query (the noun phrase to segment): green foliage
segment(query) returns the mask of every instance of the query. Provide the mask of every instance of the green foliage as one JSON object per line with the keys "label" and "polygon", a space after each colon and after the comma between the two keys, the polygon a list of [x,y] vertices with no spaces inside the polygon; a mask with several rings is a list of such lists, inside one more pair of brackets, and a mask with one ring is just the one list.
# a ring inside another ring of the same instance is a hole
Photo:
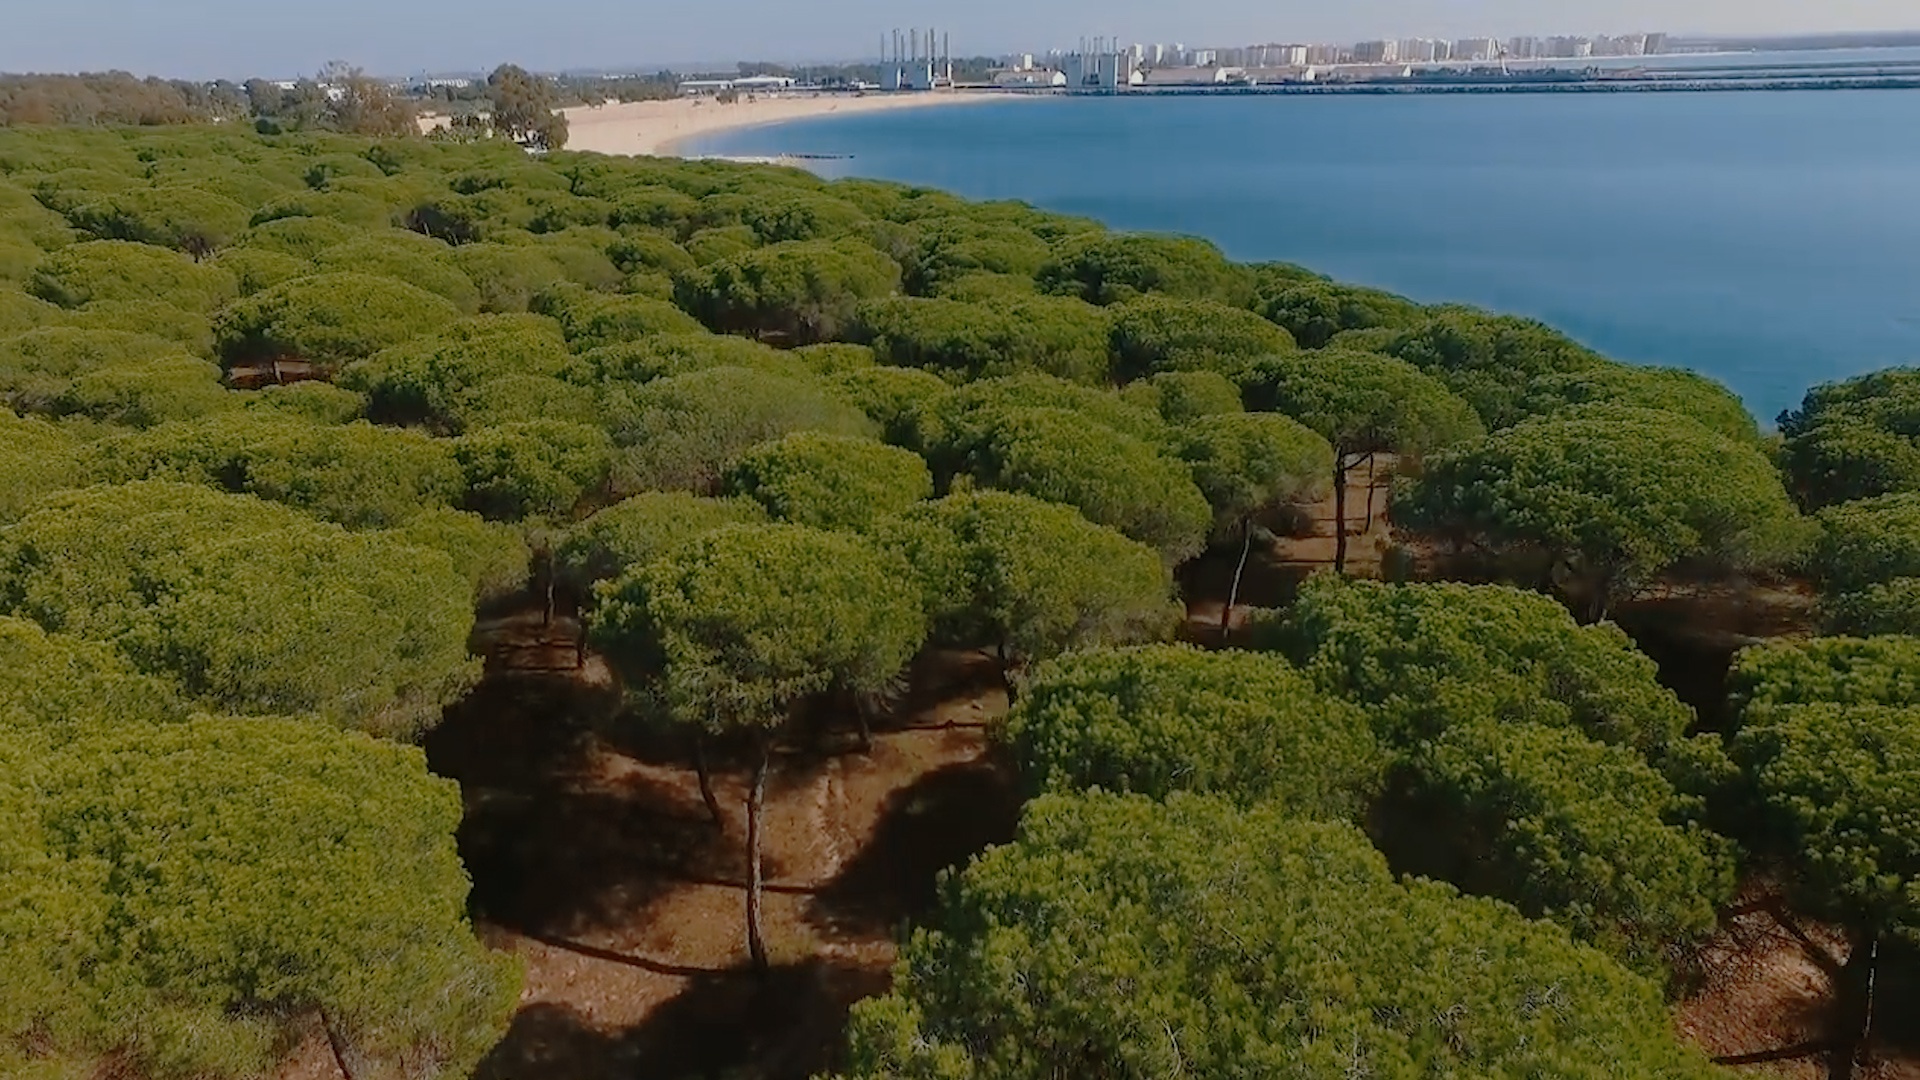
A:
{"label": "green foliage", "polygon": [[65,324],[69,317],[62,309],[39,298],[6,288],[0,288],[0,337],[35,329]]}
{"label": "green foliage", "polygon": [[879,361],[888,365],[929,369],[957,381],[1038,372],[1075,382],[1101,386],[1107,380],[1109,319],[1105,311],[1072,298],[1036,297],[1002,298],[992,303],[967,304],[952,300],[897,297],[862,304],[854,336],[871,344]]}
{"label": "green foliage", "polygon": [[452,265],[463,273],[479,292],[479,305],[482,312],[516,313],[528,310],[535,296],[543,289],[564,277],[564,270],[551,255],[536,247],[491,243],[468,243],[454,248],[448,258]]}
{"label": "green foliage", "polygon": [[747,450],[729,469],[726,480],[727,493],[747,497],[762,505],[774,519],[829,530],[863,530],[932,496],[932,477],[919,455],[867,439],[803,431]]}
{"label": "green foliage", "polygon": [[1218,373],[1209,371],[1170,371],[1128,384],[1122,395],[1125,401],[1159,414],[1170,428],[1178,428],[1200,418],[1242,412],[1242,391],[1233,381]]}
{"label": "green foliage", "polygon": [[143,244],[117,240],[102,240],[72,245],[47,257],[35,272],[31,291],[48,301],[70,308],[102,300],[158,300],[188,311],[207,312],[239,294],[235,276],[215,264],[196,263],[188,257]]}
{"label": "green foliage", "polygon": [[114,482],[163,479],[205,484],[289,505],[351,528],[376,528],[397,525],[423,508],[457,503],[465,486],[452,446],[417,433],[381,428],[362,422],[341,426],[318,425],[293,417],[248,413],[161,424],[144,432],[108,439],[97,445],[97,469],[102,478]]}
{"label": "green foliage", "polygon": [[1853,636],[1900,635],[1920,635],[1920,577],[1899,577],[1857,591],[1829,598],[1823,604],[1824,627],[1827,633]]}
{"label": "green foliage", "polygon": [[1542,415],[1587,404],[1608,404],[1675,413],[1686,417],[1736,442],[1756,443],[1760,435],[1754,419],[1737,396],[1721,384],[1692,372],[1678,369],[1609,365],[1572,372],[1556,372],[1536,376],[1529,385],[1524,406],[1531,414]]}
{"label": "green foliage", "polygon": [[1460,898],[1442,885],[1397,881],[1365,839],[1349,826],[1301,822],[1272,807],[1243,812],[1212,799],[1178,795],[1163,806],[1143,799],[1045,796],[1028,807],[1017,843],[987,852],[947,886],[932,929],[918,931],[903,952],[891,994],[854,1008],[848,1076],[953,1079],[1139,1075],[1220,1078],[1250,1075],[1523,1078],[1706,1078],[1716,1074],[1698,1053],[1680,1048],[1657,989],[1546,924],[1526,921],[1502,904]]}
{"label": "green foliage", "polygon": [[1742,650],[1736,657],[1729,678],[1729,693],[1735,706],[1749,715],[1777,707],[1829,703],[1850,706],[1920,707],[1920,637],[1884,636],[1867,638],[1818,638],[1809,640],[1772,642]]}
{"label": "green foliage", "polygon": [[663,675],[665,700],[677,715],[713,729],[779,727],[804,698],[837,687],[874,692],[890,684],[919,648],[926,627],[909,571],[899,555],[855,536],[793,525],[729,526],[697,537],[600,588],[591,637],[633,683]]}
{"label": "green foliage", "polygon": [[1249,407],[1288,415],[1329,441],[1340,455],[1360,455],[1379,452],[1416,456],[1471,441],[1482,434],[1481,424],[1471,408],[1442,384],[1405,361],[1374,354],[1331,349],[1315,353],[1261,359],[1246,372],[1246,394]]}
{"label": "green foliage", "polygon": [[400,544],[442,552],[452,560],[455,570],[471,583],[476,603],[512,595],[525,587],[531,577],[532,551],[516,527],[486,521],[475,515],[447,508],[431,508],[411,516],[404,524],[385,533]]}
{"label": "green foliage", "polygon": [[1395,586],[1323,576],[1309,580],[1283,622],[1261,636],[1305,669],[1324,690],[1351,698],[1372,711],[1382,739],[1393,747],[1412,748],[1463,724],[1483,720],[1567,728],[1603,742],[1628,746],[1656,759],[1681,739],[1691,719],[1687,708],[1658,682],[1656,666],[1615,625],[1579,626],[1550,598],[1502,587],[1443,584]]}
{"label": "green foliage", "polygon": [[1215,246],[1206,241],[1188,237],[1088,232],[1066,238],[1055,245],[1052,256],[1035,274],[1042,291],[1059,295],[1076,295],[1092,303],[1104,305],[1128,301],[1142,294],[1157,293],[1176,299],[1216,301],[1231,307],[1245,308],[1252,297],[1252,276],[1246,268],[1228,262]]}
{"label": "green foliage", "polygon": [[919,416],[925,407],[948,394],[949,386],[937,376],[925,371],[887,366],[878,366],[847,371],[831,377],[829,381],[839,395],[857,407],[878,427],[887,442],[897,445],[909,445],[915,442]]}
{"label": "green foliage", "polygon": [[134,366],[178,355],[181,347],[163,339],[122,331],[87,329],[61,326],[44,328],[0,339],[0,401],[20,411],[51,410],[62,395],[71,389],[74,380],[95,371]]}
{"label": "green foliage", "polygon": [[568,529],[553,555],[560,576],[580,587],[621,576],[630,569],[638,569],[691,540],[728,525],[757,525],[769,521],[763,508],[750,500],[706,498],[679,492],[649,492],[632,496],[605,508]]}
{"label": "green foliage", "polygon": [[57,992],[0,1006],[7,1041],[33,1039],[65,1053],[92,1051],[156,1077],[259,1075],[291,1038],[296,1017],[323,1008],[348,1049],[374,1068],[430,1078],[463,1077],[505,1029],[519,991],[518,962],[482,948],[463,916],[468,883],[452,841],[462,811],[456,784],[427,775],[419,752],[289,721],[200,718],[188,723],[108,729],[42,761],[28,814],[39,881],[3,926],[0,950],[40,939]]}
{"label": "green foliage", "polygon": [[1783,438],[1782,464],[1796,495],[1808,509],[1885,494],[1920,490],[1920,368],[1893,368],[1834,383],[1823,384],[1809,391],[1800,409],[1783,413],[1778,420]]}
{"label": "green foliage", "polygon": [[1336,335],[1347,331],[1410,327],[1420,320],[1424,310],[1413,302],[1390,293],[1364,287],[1345,285],[1321,279],[1273,280],[1273,288],[1259,287],[1258,310],[1268,319],[1285,330],[1305,349],[1324,349]]}
{"label": "green foliage", "polygon": [[1290,334],[1254,313],[1211,301],[1144,296],[1115,307],[1112,340],[1116,378],[1125,382],[1167,371],[1210,371],[1236,378],[1258,358],[1297,351]]}
{"label": "green foliage", "polygon": [[1749,710],[1732,750],[1762,806],[1771,852],[1791,861],[1797,902],[1813,912],[1840,922],[1854,935],[1855,948],[1891,932],[1920,943],[1920,833],[1911,825],[1920,812],[1920,707],[1827,702]]}
{"label": "green foliage", "polygon": [[1291,503],[1311,503],[1325,496],[1333,470],[1333,451],[1324,438],[1287,417],[1234,412],[1200,417],[1180,429],[1181,455],[1190,466],[1193,479],[1213,511],[1212,536],[1217,540],[1232,536],[1257,513]]}
{"label": "green foliage", "polygon": [[200,259],[227,245],[249,225],[249,211],[233,199],[193,186],[178,185],[149,188],[137,188],[111,194],[98,201],[81,205],[69,215],[75,226],[103,240],[123,240],[177,250]]}
{"label": "green foliage", "polygon": [[1811,557],[1811,568],[1826,592],[1833,594],[1849,593],[1900,578],[1920,576],[1920,493],[1886,495],[1826,508],[1817,517],[1824,530]]}
{"label": "green foliage", "polygon": [[778,337],[795,345],[834,340],[851,324],[862,301],[892,294],[899,284],[899,266],[863,242],[844,241],[786,241],[707,264],[681,278],[676,291],[677,302],[716,331]]}
{"label": "green foliage", "polygon": [[1159,640],[1168,636],[1178,617],[1168,570],[1152,549],[1088,521],[1072,508],[1013,493],[986,491],[954,495],[917,506],[876,531],[883,542],[903,553],[921,582],[935,640],[958,646],[996,646],[1006,661],[1018,664],[1045,659],[1071,649]]}
{"label": "green foliage", "polygon": [[1382,343],[1379,351],[1410,362],[1441,381],[1476,410],[1488,428],[1497,430],[1519,422],[1528,416],[1527,398],[1534,378],[1550,374],[1580,372],[1605,366],[1607,360],[1540,323],[1518,318],[1494,316],[1463,309],[1448,309]]}
{"label": "green foliage", "polygon": [[790,351],[790,355],[801,363],[811,373],[822,376],[832,376],[876,366],[877,361],[873,350],[865,345],[835,342],[803,346]]}
{"label": "green foliage", "polygon": [[694,232],[683,245],[698,266],[704,267],[745,255],[759,245],[757,235],[746,225],[702,229]]}
{"label": "green foliage", "polygon": [[219,367],[207,361],[187,356],[172,356],[91,371],[77,376],[54,402],[53,410],[64,415],[81,415],[109,423],[132,427],[147,427],[173,420],[187,420],[239,406],[238,398],[221,385]]}
{"label": "green foliage", "polygon": [[450,431],[460,429],[465,394],[490,382],[512,376],[557,376],[568,370],[569,356],[557,325],[552,320],[529,315],[495,315],[457,321],[437,333],[413,338],[351,365],[338,377],[341,385],[367,394],[369,415],[380,422],[395,424],[425,424]]}
{"label": "green foliage", "polygon": [[5,410],[0,410],[0,479],[0,522],[1,526],[16,520],[41,497],[51,492],[85,484],[89,474],[86,455],[82,446],[69,434],[42,420],[17,417]]}
{"label": "green foliage", "polygon": [[1467,718],[1415,753],[1411,783],[1418,851],[1408,869],[1449,880],[1469,892],[1507,900],[1529,917],[1550,919],[1652,978],[1662,978],[1670,956],[1717,926],[1716,909],[1733,895],[1732,862],[1722,842],[1694,827],[1677,826],[1693,811],[1669,783],[1630,747],[1599,743],[1572,728]]}
{"label": "green foliage", "polygon": [[1157,447],[1061,408],[1012,408],[995,411],[985,418],[979,443],[967,447],[941,448],[941,453],[965,452],[969,475],[980,484],[1077,507],[1087,518],[1158,550],[1174,566],[1202,551],[1213,518],[1206,498],[1196,486],[1189,470]]}
{"label": "green foliage", "polygon": [[327,383],[312,380],[282,385],[270,385],[260,390],[240,395],[244,407],[255,411],[301,419],[315,424],[330,425],[345,424],[362,417],[366,404],[365,398],[356,392]]}
{"label": "green foliage", "polygon": [[32,622],[0,615],[0,729],[32,746],[49,749],[61,748],[72,740],[160,723],[184,720],[188,713],[174,686],[166,681],[136,672],[124,655],[106,646],[67,635],[48,634]]}
{"label": "green foliage", "polygon": [[539,420],[489,427],[454,438],[452,452],[465,476],[467,490],[462,505],[489,519],[514,522],[526,518],[568,520],[583,498],[603,488],[608,479],[613,449],[611,439],[598,427],[561,420]]}
{"label": "green foliage", "polygon": [[51,495],[0,536],[0,606],[48,629],[114,643],[144,672],[174,677],[191,697],[226,710],[263,715],[314,713],[340,724],[380,733],[408,735],[437,722],[440,710],[478,674],[465,649],[473,618],[468,586],[446,555],[314,522],[289,509],[196,486],[152,481]]}
{"label": "green foliage", "polygon": [[1152,411],[1139,407],[1117,393],[1074,384],[1040,373],[977,381],[925,402],[914,419],[911,445],[928,457],[940,484],[967,467],[967,455],[985,440],[991,427],[1008,410],[1037,408],[1065,410],[1143,442],[1164,445],[1171,441],[1167,426]]}
{"label": "green foliage", "polygon": [[342,244],[325,249],[314,260],[320,272],[374,275],[410,285],[446,299],[463,313],[478,312],[482,297],[477,286],[451,261],[451,249],[441,242],[398,229],[364,234]]}
{"label": "green foliage", "polygon": [[[291,216],[256,222],[238,241],[238,249],[274,253],[309,262],[326,250],[351,241],[361,233],[354,227],[327,217]],[[221,253],[223,258],[232,257],[233,251]],[[367,227],[384,227],[384,221]]]}
{"label": "green foliage", "polygon": [[1546,554],[1568,573],[1560,588],[1591,618],[1603,618],[1610,604],[1630,595],[1682,560],[1733,568],[1782,565],[1804,548],[1808,529],[1791,504],[1772,465],[1755,445],[1735,442],[1674,414],[1610,406],[1590,406],[1499,431],[1480,444],[1431,460],[1424,476],[1395,502],[1396,522],[1404,527],[1477,543],[1488,551]]}
{"label": "green foliage", "polygon": [[459,311],[453,303],[417,287],[387,278],[355,273],[335,273],[295,279],[236,302],[220,313],[215,325],[218,351],[227,367],[284,360],[306,361],[329,373],[408,339],[440,329],[458,319]]}
{"label": "green foliage", "polygon": [[702,333],[704,329],[697,320],[664,301],[642,297],[580,293],[552,306],[549,313],[559,319],[566,337],[575,350],[583,351],[599,346],[631,341],[661,334],[688,335]]}
{"label": "green foliage", "polygon": [[700,201],[697,220],[706,226],[739,224],[747,226],[766,244],[794,241],[831,240],[858,233],[866,221],[866,214],[852,203],[821,193],[788,189],[774,193],[728,193],[712,195]]}
{"label": "green foliage", "polygon": [[187,311],[157,300],[123,300],[119,301],[95,301],[72,313],[70,319],[71,325],[85,329],[123,330],[167,339],[176,343],[185,351],[198,356],[207,356],[211,351],[213,338],[210,319],[203,315]]}
{"label": "green foliage", "polygon": [[733,367],[804,379],[813,371],[795,352],[779,350],[749,339],[709,333],[696,325],[694,331],[657,334],[590,349],[579,357],[579,366],[596,381],[643,382],[720,367]]}
{"label": "green foliage", "polygon": [[1163,799],[1176,791],[1215,794],[1240,805],[1271,803],[1296,816],[1338,821],[1358,816],[1378,787],[1385,760],[1363,711],[1346,702],[1326,697],[1281,657],[1230,651],[1207,653],[1185,646],[1160,645],[1073,653],[1037,667],[1029,690],[1007,719],[1006,735],[1031,791],[1069,793],[1095,787]]}
{"label": "green foliage", "polygon": [[822,383],[729,367],[718,367],[657,380],[631,390],[617,389],[608,394],[609,428],[622,453],[615,457],[615,490],[685,490],[701,493],[717,492],[727,466],[747,448],[802,430],[861,437],[873,433],[871,421]]}

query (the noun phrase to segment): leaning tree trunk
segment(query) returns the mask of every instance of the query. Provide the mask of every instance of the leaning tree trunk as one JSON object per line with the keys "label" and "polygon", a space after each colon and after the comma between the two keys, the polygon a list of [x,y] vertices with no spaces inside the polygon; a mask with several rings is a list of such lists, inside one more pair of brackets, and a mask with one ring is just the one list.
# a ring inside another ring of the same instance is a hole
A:
{"label": "leaning tree trunk", "polygon": [[705,748],[706,738],[704,732],[695,732],[693,744],[693,755],[700,792],[714,826],[718,828],[724,828],[724,818],[713,787],[710,767]]}
{"label": "leaning tree trunk", "polygon": [[1365,523],[1362,536],[1372,532],[1376,483],[1376,454],[1370,453],[1367,457],[1367,489],[1365,509]]}
{"label": "leaning tree trunk", "polygon": [[1348,540],[1346,526],[1347,474],[1350,466],[1344,452],[1336,452],[1335,465],[1335,521],[1336,545],[1334,566],[1336,573],[1345,574]]}
{"label": "leaning tree trunk", "polygon": [[1250,516],[1241,523],[1243,534],[1243,545],[1231,584],[1229,594],[1223,607],[1219,629],[1223,645],[1230,636],[1232,613],[1236,604],[1244,570],[1249,557],[1252,534],[1252,520]]}
{"label": "leaning tree trunk", "polygon": [[318,1011],[324,1033],[337,1069],[343,1080],[356,1080],[347,1063],[342,1039],[338,1034],[325,1007],[320,1007]]}
{"label": "leaning tree trunk", "polygon": [[747,802],[747,837],[749,876],[746,906],[747,942],[754,973],[762,979],[768,974],[769,966],[761,925],[762,891],[762,819],[765,787],[770,760],[769,740],[764,735],[756,738],[754,769]]}

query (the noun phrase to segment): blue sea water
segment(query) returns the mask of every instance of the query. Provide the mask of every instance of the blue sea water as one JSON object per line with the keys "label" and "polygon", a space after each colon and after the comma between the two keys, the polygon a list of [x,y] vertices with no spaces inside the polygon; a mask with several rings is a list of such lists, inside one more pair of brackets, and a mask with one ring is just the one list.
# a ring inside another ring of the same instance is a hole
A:
{"label": "blue sea water", "polygon": [[1809,385],[1920,357],[1920,91],[1807,91],[1801,92],[1414,96],[1053,98],[871,113],[720,133],[687,149],[723,155],[842,154],[850,159],[817,163],[828,176],[862,175],[940,187],[969,197],[1023,199],[1048,209],[1092,216],[1118,228],[1183,232],[1210,238],[1237,260],[1292,260],[1337,278],[1393,290],[1425,302],[1458,301],[1543,319],[1618,360],[1688,367],[1728,383],[1764,422],[1798,401]]}

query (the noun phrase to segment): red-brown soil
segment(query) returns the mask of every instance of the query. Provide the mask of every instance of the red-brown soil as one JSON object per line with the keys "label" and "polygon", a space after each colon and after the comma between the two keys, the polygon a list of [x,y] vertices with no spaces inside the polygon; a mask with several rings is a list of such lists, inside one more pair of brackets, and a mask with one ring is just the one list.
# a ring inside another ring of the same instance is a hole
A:
{"label": "red-brown soil", "polygon": [[459,846],[474,880],[473,906],[485,941],[523,956],[528,974],[520,1008],[507,1037],[478,1071],[481,1080],[588,1080],[650,1076],[805,1077],[833,1064],[850,1003],[885,990],[903,929],[934,903],[937,873],[1012,835],[1018,806],[1009,771],[993,756],[984,727],[1006,704],[997,677],[982,656],[945,653],[920,666],[906,701],[862,754],[852,730],[832,725],[777,752],[767,801],[765,932],[775,971],[764,984],[747,972],[744,936],[744,764],[715,751],[715,785],[726,820],[716,829],[704,808],[686,747],[609,722],[608,688],[554,677],[498,676],[429,737],[429,758],[437,771],[461,780],[469,807]]}

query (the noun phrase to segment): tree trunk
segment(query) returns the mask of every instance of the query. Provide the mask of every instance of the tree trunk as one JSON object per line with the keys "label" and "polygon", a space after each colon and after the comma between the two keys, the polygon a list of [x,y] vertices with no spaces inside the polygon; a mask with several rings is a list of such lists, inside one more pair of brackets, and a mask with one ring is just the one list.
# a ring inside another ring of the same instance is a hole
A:
{"label": "tree trunk", "polygon": [[1013,664],[1009,658],[1006,644],[1003,639],[998,646],[996,655],[1009,709],[1015,704],[1018,696],[1018,691],[1013,674]]}
{"label": "tree trunk", "polygon": [[770,970],[761,928],[762,875],[761,826],[765,788],[770,759],[769,739],[762,734],[756,738],[754,769],[747,801],[749,878],[746,906],[747,944],[755,975],[764,979]]}
{"label": "tree trunk", "polygon": [[710,815],[713,825],[717,828],[724,828],[724,819],[712,783],[711,773],[705,749],[705,734],[695,733],[693,745],[693,756],[701,795]]}
{"label": "tree trunk", "polygon": [[1879,941],[1877,934],[1864,934],[1855,937],[1846,963],[1836,980],[1834,1041],[1829,1059],[1828,1080],[1851,1080],[1858,1065],[1864,1064],[1869,1050]]}
{"label": "tree trunk", "polygon": [[342,1041],[338,1035],[325,1008],[321,1006],[318,1010],[324,1033],[337,1068],[343,1080],[356,1080],[346,1062]]}
{"label": "tree trunk", "polygon": [[1344,453],[1337,452],[1335,467],[1335,522],[1336,546],[1334,566],[1336,573],[1345,574],[1348,541],[1346,527],[1347,475],[1349,464]]}
{"label": "tree trunk", "polygon": [[860,753],[869,754],[872,748],[872,732],[867,695],[856,691],[853,695],[854,709],[858,726]]}
{"label": "tree trunk", "polygon": [[1230,636],[1232,612],[1236,604],[1245,566],[1249,557],[1252,532],[1252,521],[1250,517],[1242,522],[1243,538],[1243,545],[1232,581],[1229,594],[1223,607],[1220,624],[1220,633],[1223,645]]}
{"label": "tree trunk", "polygon": [[1365,525],[1362,536],[1370,533],[1373,525],[1374,497],[1376,482],[1375,476],[1376,454],[1370,452],[1367,457],[1367,490],[1365,516]]}

